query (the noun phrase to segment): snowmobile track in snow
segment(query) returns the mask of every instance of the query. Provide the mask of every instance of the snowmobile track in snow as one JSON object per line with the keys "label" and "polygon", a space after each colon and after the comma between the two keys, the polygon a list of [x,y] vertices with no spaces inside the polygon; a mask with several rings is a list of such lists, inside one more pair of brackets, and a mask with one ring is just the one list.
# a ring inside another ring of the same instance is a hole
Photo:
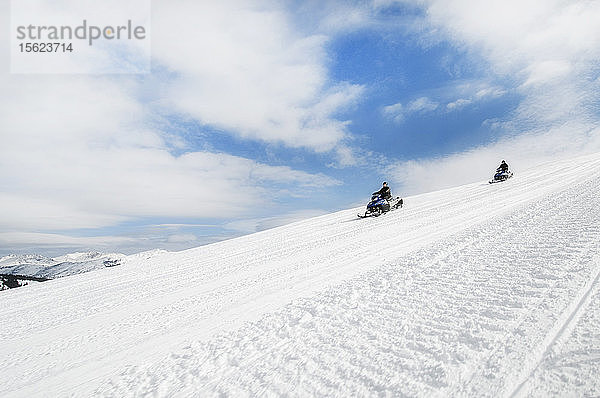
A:
{"label": "snowmobile track in snow", "polygon": [[524,371],[524,376],[517,381],[513,390],[506,395],[511,397],[522,396],[526,395],[531,391],[527,391],[527,384],[539,367],[545,357],[549,355],[552,346],[557,345],[563,339],[568,337],[583,314],[590,305],[592,295],[597,293],[600,286],[600,259],[597,255],[593,261],[595,265],[595,270],[592,276],[593,280],[584,287],[569,307],[560,317],[561,321],[557,322],[553,328],[548,334],[542,343],[535,351],[537,353],[536,357]]}

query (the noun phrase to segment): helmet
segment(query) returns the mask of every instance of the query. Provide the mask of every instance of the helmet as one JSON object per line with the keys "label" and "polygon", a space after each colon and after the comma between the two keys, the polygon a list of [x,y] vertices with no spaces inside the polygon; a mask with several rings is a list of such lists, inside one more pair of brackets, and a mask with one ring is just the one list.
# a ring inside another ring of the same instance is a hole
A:
{"label": "helmet", "polygon": [[381,184],[383,185],[387,185],[387,182],[385,181]]}

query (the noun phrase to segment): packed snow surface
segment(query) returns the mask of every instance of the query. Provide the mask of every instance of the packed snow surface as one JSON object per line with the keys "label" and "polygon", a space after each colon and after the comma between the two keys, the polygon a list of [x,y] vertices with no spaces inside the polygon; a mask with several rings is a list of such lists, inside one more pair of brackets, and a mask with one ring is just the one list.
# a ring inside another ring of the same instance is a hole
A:
{"label": "packed snow surface", "polygon": [[405,198],[405,208],[375,218],[357,219],[358,209],[347,210],[247,236],[180,252],[131,256],[121,265],[0,293],[2,355],[0,359],[0,397],[60,396],[181,396],[186,397],[239,396],[423,396],[600,396],[600,155],[593,155],[520,172],[508,181],[492,185],[482,182]]}

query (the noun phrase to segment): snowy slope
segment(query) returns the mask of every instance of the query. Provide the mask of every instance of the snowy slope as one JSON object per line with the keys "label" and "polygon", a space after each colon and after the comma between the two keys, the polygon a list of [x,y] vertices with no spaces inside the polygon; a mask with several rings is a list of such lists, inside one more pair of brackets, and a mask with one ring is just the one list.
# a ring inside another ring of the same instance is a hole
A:
{"label": "snowy slope", "polygon": [[374,219],[358,220],[356,208],[243,237],[177,253],[158,253],[129,259],[122,265],[3,292],[0,297],[3,320],[0,331],[4,354],[0,359],[0,372],[9,382],[0,384],[0,396],[280,396],[533,396],[600,395],[600,348],[600,155],[593,155],[522,172],[505,183],[491,185],[482,182],[407,198],[405,208]]}
{"label": "snowy slope", "polygon": [[127,257],[123,254],[117,253],[83,252],[76,252],[53,258],[33,254],[21,255],[10,255],[0,258],[0,274],[7,274],[45,278],[51,279],[83,273],[98,269],[105,268],[104,261],[118,260],[122,261]]}

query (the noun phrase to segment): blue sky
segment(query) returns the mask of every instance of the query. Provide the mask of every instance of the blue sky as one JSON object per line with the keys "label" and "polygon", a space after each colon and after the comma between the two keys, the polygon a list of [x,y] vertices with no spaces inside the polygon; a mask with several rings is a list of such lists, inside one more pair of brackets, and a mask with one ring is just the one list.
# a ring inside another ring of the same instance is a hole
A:
{"label": "blue sky", "polygon": [[[7,95],[0,102],[0,255],[16,252],[34,252],[52,255],[85,250],[136,252],[156,248],[180,250],[363,204],[384,179],[391,182],[394,193],[404,196],[487,179],[502,158],[519,171],[552,160],[600,150],[599,126],[600,50],[600,4],[586,1],[444,1],[440,0],[343,2],[153,1],[150,18],[152,73],[136,75],[62,74],[10,74],[8,58],[3,58],[0,81]],[[8,1],[2,0],[3,18],[9,23]],[[0,41],[3,48],[11,45],[10,35]]]}

